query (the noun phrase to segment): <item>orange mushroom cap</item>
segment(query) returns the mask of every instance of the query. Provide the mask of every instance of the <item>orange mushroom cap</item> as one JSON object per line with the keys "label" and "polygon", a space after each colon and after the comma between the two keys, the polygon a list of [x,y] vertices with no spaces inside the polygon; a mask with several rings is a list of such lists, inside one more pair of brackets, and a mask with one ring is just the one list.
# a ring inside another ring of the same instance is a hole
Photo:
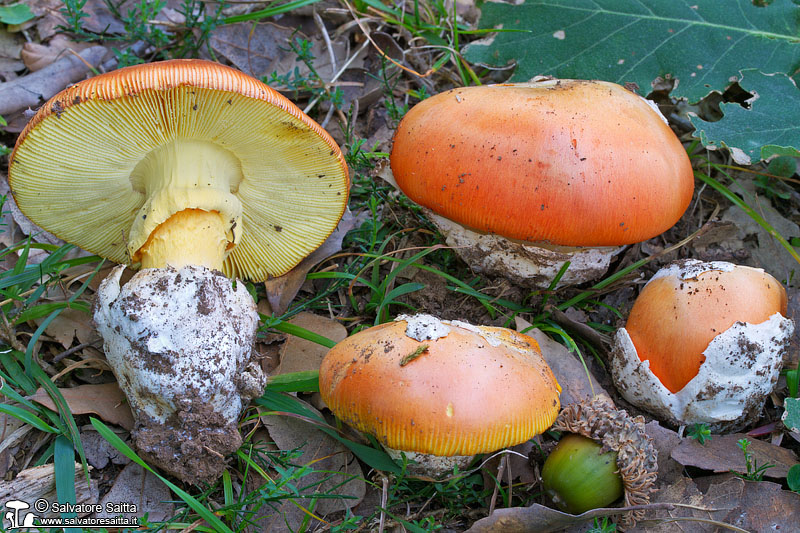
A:
{"label": "orange mushroom cap", "polygon": [[[320,391],[324,401],[339,419],[362,431],[373,435],[385,446],[399,450],[440,456],[471,455],[493,451],[525,441],[549,428],[558,414],[560,386],[542,357],[537,342],[530,337],[504,328],[474,326],[458,322],[445,322],[423,314],[363,330],[337,344],[325,357],[320,368]],[[434,321],[445,335],[431,340],[418,340],[409,335],[410,330],[416,328],[421,319]]]}
{"label": "orange mushroom cap", "polygon": [[643,241],[665,231],[676,223],[688,206],[693,192],[693,170],[683,147],[663,118],[645,99],[617,85],[603,81],[551,80],[540,82],[460,88],[433,96],[414,106],[402,120],[395,135],[390,165],[400,189],[416,202],[453,221],[473,229],[523,241],[585,247],[614,246]]}
{"label": "orange mushroom cap", "polygon": [[649,361],[651,371],[671,393],[676,393],[695,377],[705,359],[704,352],[712,340],[738,322],[757,324],[763,323],[776,313],[786,316],[787,296],[784,288],[774,277],[760,269],[720,262],[705,263],[690,261],[662,269],[646,285],[634,303],[625,327],[641,361]]}

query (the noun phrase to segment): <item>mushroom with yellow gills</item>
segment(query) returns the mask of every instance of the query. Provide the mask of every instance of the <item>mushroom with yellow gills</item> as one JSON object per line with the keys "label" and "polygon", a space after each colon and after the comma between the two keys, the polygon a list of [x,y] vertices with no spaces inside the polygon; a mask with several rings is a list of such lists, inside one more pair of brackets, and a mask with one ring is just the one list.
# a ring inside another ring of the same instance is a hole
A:
{"label": "mushroom with yellow gills", "polygon": [[126,67],[77,83],[53,97],[33,117],[19,137],[9,163],[9,182],[18,206],[35,223],[67,241],[110,260],[143,269],[121,287],[122,265],[104,280],[96,297],[95,320],[104,340],[107,358],[130,402],[136,419],[134,444],[156,464],[186,481],[211,480],[221,472],[225,456],[241,444],[235,422],[247,399],[262,393],[265,380],[252,349],[259,318],[253,301],[242,283],[234,284],[228,277],[261,281],[287,272],[332,234],[345,208],[349,190],[348,170],[338,146],[323,129],[288,100],[259,81],[229,67],[203,60],[176,60]]}

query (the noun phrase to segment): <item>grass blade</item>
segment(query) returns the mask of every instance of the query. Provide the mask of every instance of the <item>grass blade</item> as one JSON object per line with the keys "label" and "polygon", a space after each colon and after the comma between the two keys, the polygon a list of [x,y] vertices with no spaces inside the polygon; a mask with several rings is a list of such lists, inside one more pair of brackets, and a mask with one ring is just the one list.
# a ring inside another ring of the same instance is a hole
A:
{"label": "grass blade", "polygon": [[304,371],[281,374],[270,376],[266,389],[275,392],[319,392],[319,371],[315,370]]}
{"label": "grass blade", "polygon": [[10,415],[28,424],[41,431],[48,433],[59,433],[59,430],[51,426],[32,413],[26,410],[16,406],[5,404],[0,404],[0,412]]}
{"label": "grass blade", "polygon": [[[75,452],[72,444],[68,438],[62,435],[55,439],[54,452],[54,464],[56,491],[58,503],[76,505],[77,499],[75,485],[75,463],[74,458]],[[62,519],[76,518],[78,514],[73,511],[59,513]],[[66,533],[75,533],[83,531],[79,528],[63,528]]]}

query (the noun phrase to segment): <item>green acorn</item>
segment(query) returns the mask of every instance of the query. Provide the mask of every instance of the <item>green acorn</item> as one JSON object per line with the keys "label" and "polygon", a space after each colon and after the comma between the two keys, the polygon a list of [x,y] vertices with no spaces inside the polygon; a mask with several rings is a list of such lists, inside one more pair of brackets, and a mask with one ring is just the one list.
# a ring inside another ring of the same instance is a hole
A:
{"label": "green acorn", "polygon": [[625,491],[621,477],[617,472],[617,453],[612,451],[604,453],[600,444],[589,438],[574,434],[566,434],[561,439],[544,464],[541,475],[544,489],[549,498],[563,511],[577,515],[592,509],[609,505],[621,497]]}
{"label": "green acorn", "polygon": [[[657,475],[657,454],[651,438],[646,435],[643,417],[631,418],[626,411],[616,409],[610,399],[602,396],[565,406],[552,428],[564,432],[564,436],[545,462],[542,471],[542,480],[545,491],[559,508],[572,514],[580,514],[594,508],[607,506],[624,496],[625,506],[647,504]],[[643,515],[643,511],[633,511],[622,516],[618,524],[623,527],[632,527]]]}

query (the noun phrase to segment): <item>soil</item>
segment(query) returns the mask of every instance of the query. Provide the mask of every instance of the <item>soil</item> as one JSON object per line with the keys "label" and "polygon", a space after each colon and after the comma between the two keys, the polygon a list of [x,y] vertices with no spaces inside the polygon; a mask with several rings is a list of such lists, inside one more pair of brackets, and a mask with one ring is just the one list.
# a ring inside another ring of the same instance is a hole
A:
{"label": "soil", "polygon": [[132,437],[137,449],[146,460],[180,479],[193,484],[215,481],[225,466],[225,456],[236,451],[243,444],[236,423],[227,423],[222,416],[201,402],[194,401],[190,398],[176,399],[176,413],[164,424],[143,416],[132,433]]}

